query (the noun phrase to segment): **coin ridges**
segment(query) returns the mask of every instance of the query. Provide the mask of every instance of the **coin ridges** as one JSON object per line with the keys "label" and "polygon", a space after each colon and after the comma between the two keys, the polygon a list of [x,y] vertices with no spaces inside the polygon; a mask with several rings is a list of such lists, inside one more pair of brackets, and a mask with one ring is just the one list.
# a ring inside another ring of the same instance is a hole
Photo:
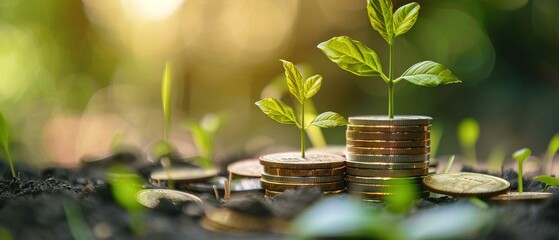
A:
{"label": "coin ridges", "polygon": [[384,169],[388,170],[392,169],[396,170],[413,169],[424,169],[429,167],[429,161],[420,162],[414,163],[397,163],[367,162],[359,162],[350,160],[346,160],[346,166],[349,167],[356,168],[379,169]]}
{"label": "coin ridges", "polygon": [[430,125],[432,121],[431,117],[422,116],[404,115],[395,116],[394,118],[390,118],[384,115],[382,116],[357,116],[349,117],[347,121],[351,124],[360,125],[388,125],[403,126],[407,126]]}
{"label": "coin ridges", "polygon": [[297,189],[307,187],[319,187],[323,191],[330,191],[341,190],[345,188],[345,181],[334,182],[324,183],[286,183],[272,182],[261,178],[261,187],[268,190],[275,191],[283,191],[289,189]]}
{"label": "coin ridges", "polygon": [[390,162],[394,163],[405,162],[419,162],[428,161],[430,157],[430,154],[410,155],[389,155],[369,154],[347,154],[347,160],[363,162],[386,162],[390,163]]}
{"label": "coin ridges", "polygon": [[347,139],[346,142],[348,147],[367,147],[390,148],[399,148],[430,147],[430,140],[404,141],[377,140],[361,140]]}
{"label": "coin ridges", "polygon": [[400,177],[396,178],[386,177],[367,177],[350,175],[346,175],[346,181],[349,182],[368,184],[392,185],[413,184],[421,184],[422,182],[423,176],[417,177]]}
{"label": "coin ridges", "polygon": [[347,126],[347,130],[351,130],[369,132],[382,132],[386,133],[413,132],[429,132],[430,130],[430,125],[414,126],[401,126],[379,125],[358,125],[350,124]]}
{"label": "coin ridges", "polygon": [[264,172],[271,175],[284,176],[297,176],[302,177],[321,176],[325,176],[340,175],[345,173],[345,164],[344,166],[335,168],[328,168],[306,169],[288,169],[272,167],[264,167]]}
{"label": "coin ridges", "polygon": [[310,153],[306,154],[305,158],[301,158],[300,152],[288,152],[284,153],[280,153],[272,154],[265,155],[260,157],[260,162],[263,166],[268,167],[273,167],[291,169],[303,169],[326,168],[333,168],[340,167],[345,165],[345,158],[342,156],[334,154],[322,153]]}
{"label": "coin ridges", "polygon": [[412,169],[396,170],[374,169],[356,168],[346,167],[346,173],[350,175],[362,176],[369,177],[410,177],[426,175],[428,172],[428,168],[420,169]]}
{"label": "coin ridges", "polygon": [[282,176],[272,175],[264,173],[262,173],[262,179],[264,179],[271,182],[288,183],[318,183],[337,182],[342,181],[345,179],[345,175],[318,176],[303,177],[297,176]]}
{"label": "coin ridges", "polygon": [[431,137],[429,132],[422,132],[400,133],[392,133],[370,132],[358,131],[350,130],[346,130],[346,138],[349,140],[381,140],[404,141],[423,140],[427,140]]}
{"label": "coin ridges", "polygon": [[412,155],[425,154],[430,153],[430,148],[428,147],[412,148],[380,148],[362,147],[358,147],[348,146],[347,149],[348,154],[368,154],[391,155]]}
{"label": "coin ridges", "polygon": [[251,177],[260,177],[260,175],[263,170],[263,166],[260,164],[258,159],[248,159],[246,160],[238,161],[228,165],[227,169],[231,173],[238,176]]}

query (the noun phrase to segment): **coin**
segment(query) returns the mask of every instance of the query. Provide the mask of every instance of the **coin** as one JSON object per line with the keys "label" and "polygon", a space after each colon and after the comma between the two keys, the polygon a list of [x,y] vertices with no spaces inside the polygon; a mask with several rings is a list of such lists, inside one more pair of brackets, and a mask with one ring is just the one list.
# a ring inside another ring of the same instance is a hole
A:
{"label": "coin", "polygon": [[238,161],[228,165],[227,169],[231,173],[238,176],[251,177],[259,177],[263,170],[263,166],[260,164],[258,159],[248,159],[246,160]]}
{"label": "coin", "polygon": [[187,193],[175,190],[163,189],[146,189],[140,191],[136,193],[136,200],[141,204],[148,208],[152,208],[156,207],[159,203],[161,199],[170,199],[173,203],[177,204],[177,203],[190,201],[195,202],[199,204],[203,203],[201,199],[194,195]]}
{"label": "coin", "polygon": [[[352,191],[348,191],[348,193],[353,194],[360,195],[363,199],[370,200],[376,200],[381,201],[379,200],[384,200],[384,198],[391,195],[395,195],[394,193],[380,192],[368,192]],[[419,191],[421,192],[417,192],[417,196],[415,197],[422,198],[428,197],[430,196],[430,192],[426,191]]]}
{"label": "coin", "polygon": [[347,130],[351,130],[369,132],[382,132],[389,133],[410,132],[429,132],[430,130],[430,125],[414,126],[402,126],[380,125],[356,125],[350,124],[347,126]]}
{"label": "coin", "polygon": [[307,153],[329,153],[336,154],[341,156],[345,156],[346,154],[346,146],[344,145],[330,145],[323,147],[311,148],[307,150]]}
{"label": "coin", "polygon": [[348,167],[357,168],[378,169],[415,169],[422,168],[420,169],[428,168],[429,166],[429,161],[420,162],[412,163],[393,163],[371,162],[357,162],[359,161],[346,160],[346,166]]}
{"label": "coin", "polygon": [[428,147],[412,148],[382,148],[360,147],[356,147],[348,146],[347,149],[348,154],[368,154],[391,155],[412,155],[425,154],[430,153],[430,148]]}
{"label": "coin", "polygon": [[400,126],[411,126],[430,125],[432,121],[432,117],[421,116],[403,115],[395,116],[394,118],[390,118],[384,115],[380,116],[356,116],[348,118],[348,123],[356,125],[384,125],[384,126],[388,125],[393,126],[391,125]]}
{"label": "coin", "polygon": [[345,166],[342,167],[332,168],[303,169],[289,169],[270,167],[264,167],[264,172],[271,175],[284,176],[297,176],[302,177],[321,176],[325,176],[340,175],[345,173]]}
{"label": "coin", "polygon": [[265,180],[261,178],[261,187],[267,190],[278,191],[283,191],[287,189],[297,189],[305,187],[319,187],[323,191],[331,191],[340,190],[344,189],[345,185],[345,181],[332,182],[324,183],[287,183],[273,182]]}
{"label": "coin", "polygon": [[[393,187],[399,185],[392,185],[372,184],[365,184],[349,182],[348,181],[347,186],[348,191],[367,192],[387,192]],[[416,187],[417,185],[417,189],[422,189],[421,185],[413,184],[409,184]]]}
{"label": "coin", "polygon": [[491,201],[541,201],[549,198],[554,194],[547,192],[521,192],[523,193],[517,192],[508,192],[508,193],[497,195],[490,198],[488,199]]}
{"label": "coin", "polygon": [[383,177],[366,177],[350,175],[346,175],[346,181],[348,182],[368,184],[390,185],[413,184],[421,184],[422,182],[423,176],[417,177],[401,177],[397,178]]}
{"label": "coin", "polygon": [[305,158],[302,158],[299,152],[288,152],[284,153],[269,154],[260,157],[260,162],[263,166],[268,167],[273,167],[291,169],[304,169],[327,168],[333,168],[340,167],[345,165],[345,158],[341,156],[335,154],[323,153],[308,153]]}
{"label": "coin", "polygon": [[508,192],[510,187],[510,183],[504,179],[489,175],[476,173],[462,172],[457,173],[445,173],[433,174],[426,176],[423,180],[425,187],[430,191],[446,195],[466,197],[490,197]]}
{"label": "coin", "polygon": [[[185,189],[202,192],[207,192],[214,193],[214,185],[219,191],[224,191],[225,187],[224,184],[227,179],[226,177],[218,176],[202,182],[197,182],[175,183],[177,189]],[[259,191],[263,189],[260,186],[260,178],[240,178],[234,179],[231,183],[231,192],[238,192]]]}
{"label": "coin", "polygon": [[346,167],[346,174],[351,175],[369,177],[412,177],[426,175],[428,172],[428,168],[420,169],[414,169],[396,170],[374,169],[356,168]]}
{"label": "coin", "polygon": [[[265,190],[265,196],[268,197],[274,197],[284,192],[282,191],[277,191]],[[343,193],[344,192],[343,188],[342,190],[328,191],[323,191],[323,194],[328,195],[332,194],[336,194]]]}
{"label": "coin", "polygon": [[217,229],[225,230],[229,232],[233,231],[252,232],[265,232],[269,231],[276,232],[285,232],[287,224],[284,220],[277,218],[261,217],[247,214],[225,208],[210,208],[205,211],[206,224],[209,224],[213,227],[217,227]]}
{"label": "coin", "polygon": [[393,133],[371,132],[358,131],[350,130],[346,130],[346,136],[347,140],[396,140],[398,141],[427,140],[431,137],[429,132],[423,132],[401,133]]}
{"label": "coin", "polygon": [[174,167],[168,170],[162,169],[157,170],[152,172],[150,178],[152,182],[156,182],[172,180],[176,182],[190,182],[201,181],[206,180],[218,175],[218,170],[213,168],[211,169],[207,169],[188,167]]}
{"label": "coin", "polygon": [[406,141],[400,141],[378,140],[355,140],[347,139],[346,142],[348,147],[369,147],[392,148],[404,148],[429,147],[430,145],[430,140]]}
{"label": "coin", "polygon": [[271,182],[290,183],[322,183],[333,182],[342,181],[346,178],[345,177],[342,173],[342,175],[320,176],[305,177],[293,176],[283,176],[271,175],[264,173],[262,173],[262,178],[266,180]]}
{"label": "coin", "polygon": [[346,159],[351,161],[366,162],[385,162],[398,163],[403,162],[401,163],[412,162],[421,162],[428,161],[430,157],[430,154],[410,155],[389,155],[369,154],[348,154]]}

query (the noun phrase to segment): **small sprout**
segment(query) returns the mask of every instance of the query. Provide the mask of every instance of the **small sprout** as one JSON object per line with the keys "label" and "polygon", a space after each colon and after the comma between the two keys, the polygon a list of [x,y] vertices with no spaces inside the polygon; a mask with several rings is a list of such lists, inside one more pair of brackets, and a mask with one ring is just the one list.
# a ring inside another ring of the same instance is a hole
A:
{"label": "small sprout", "polygon": [[320,89],[322,81],[322,77],[320,75],[316,75],[309,77],[305,81],[297,68],[290,61],[281,60],[285,71],[286,79],[289,91],[298,101],[300,105],[300,115],[301,119],[299,122],[296,117],[293,109],[281,101],[273,98],[266,98],[255,103],[264,113],[277,122],[284,124],[295,124],[300,131],[301,139],[301,156],[305,158],[305,130],[312,125],[323,128],[329,128],[346,125],[347,121],[340,115],[334,112],[325,112],[317,116],[307,125],[305,121],[305,101],[315,95]]}
{"label": "small sprout", "polygon": [[471,118],[466,118],[461,121],[458,126],[458,131],[457,133],[464,157],[472,164],[475,165],[477,157],[476,154],[476,144],[478,140],[479,134],[479,124],[475,119]]}
{"label": "small sprout", "polygon": [[513,158],[517,159],[518,165],[518,192],[522,193],[523,191],[523,164],[524,160],[528,158],[531,154],[531,150],[528,148],[524,148],[519,150],[518,150],[513,153]]}
{"label": "small sprout", "polygon": [[169,142],[169,137],[171,121],[171,97],[172,75],[171,63],[168,61],[166,61],[164,73],[162,78],[161,91],[163,115],[164,119],[163,140]]}
{"label": "small sprout", "polygon": [[545,192],[548,188],[552,186],[555,187],[559,187],[559,179],[551,176],[543,175],[538,176],[534,177],[534,180],[536,180],[545,184],[547,184],[546,185],[543,190]]}
{"label": "small sprout", "polygon": [[71,200],[63,200],[63,206],[64,210],[67,220],[70,231],[74,239],[91,240],[95,240],[94,234],[88,226],[86,219],[78,204],[70,201]]}
{"label": "small sprout", "polygon": [[9,143],[9,130],[8,125],[2,113],[0,111],[0,140],[2,144],[3,149],[6,155],[8,162],[9,163],[12,175],[13,178],[17,178],[14,168],[10,152]]}
{"label": "small sprout", "polygon": [[379,32],[389,45],[389,53],[388,76],[383,72],[382,65],[375,51],[358,41],[346,36],[335,37],[327,41],[320,43],[317,47],[323,51],[327,57],[341,68],[358,76],[375,77],[379,77],[388,85],[388,118],[394,118],[394,87],[396,83],[405,80],[413,84],[426,87],[434,87],[443,84],[459,83],[462,81],[443,65],[430,61],[423,61],[412,66],[399,77],[395,79],[393,70],[394,62],[394,44],[396,37],[402,35],[412,28],[418,17],[420,6],[418,3],[413,2],[400,7],[394,13],[392,0],[367,0],[367,10],[370,22],[373,29]]}
{"label": "small sprout", "polygon": [[548,146],[546,153],[546,164],[547,162],[546,169],[546,174],[551,174],[552,168],[552,164],[554,156],[559,150],[559,133],[556,133],[552,138],[549,143]]}
{"label": "small sprout", "polygon": [[200,166],[204,168],[213,168],[214,146],[214,142],[215,136],[218,131],[222,126],[226,119],[226,115],[222,114],[207,114],[198,122],[190,120],[183,123],[183,127],[190,131],[192,135],[195,144],[197,148],[200,155],[197,159]]}
{"label": "small sprout", "polygon": [[488,209],[489,207],[489,205],[484,201],[476,197],[473,197],[469,198],[469,201],[474,205],[482,209]]}
{"label": "small sprout", "polygon": [[448,163],[444,171],[442,172],[444,173],[448,173],[452,166],[455,158],[455,155],[451,155],[448,161]]}

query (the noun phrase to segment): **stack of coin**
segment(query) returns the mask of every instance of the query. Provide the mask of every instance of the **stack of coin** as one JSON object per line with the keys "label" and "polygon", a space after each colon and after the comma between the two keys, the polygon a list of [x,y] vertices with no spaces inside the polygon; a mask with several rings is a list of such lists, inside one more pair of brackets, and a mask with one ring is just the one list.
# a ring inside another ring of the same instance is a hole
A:
{"label": "stack of coin", "polygon": [[347,188],[349,192],[360,194],[364,199],[378,201],[391,194],[392,186],[406,184],[415,186],[420,197],[430,194],[422,188],[422,179],[428,174],[430,151],[430,130],[432,118],[420,116],[397,116],[392,119],[385,116],[359,116],[350,118],[346,133],[347,158],[346,162]]}
{"label": "stack of coin", "polygon": [[284,153],[271,154],[260,157],[260,162],[264,167],[261,177],[261,185],[265,190],[266,196],[272,197],[288,189],[297,189],[307,187],[319,187],[325,194],[342,192],[345,188],[344,176],[345,160],[342,156],[328,153],[319,153],[315,152],[306,154],[305,158],[301,158],[301,153],[297,152],[288,152]]}

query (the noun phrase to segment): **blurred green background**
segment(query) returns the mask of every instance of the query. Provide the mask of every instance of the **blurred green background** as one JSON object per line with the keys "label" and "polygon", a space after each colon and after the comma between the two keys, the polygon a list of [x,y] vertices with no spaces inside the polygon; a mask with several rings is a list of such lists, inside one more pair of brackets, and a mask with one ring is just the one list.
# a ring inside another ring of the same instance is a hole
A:
{"label": "blurred green background", "polygon": [[[309,66],[324,77],[323,88],[314,98],[318,112],[333,110],[345,116],[387,114],[387,89],[381,78],[358,77],[342,70],[326,58],[316,45],[335,36],[346,35],[363,42],[376,51],[384,64],[388,61],[388,47],[378,33],[370,27],[364,0],[87,0],[0,0],[0,108],[10,124],[14,158],[42,166],[54,164],[75,165],[81,156],[107,150],[115,133],[122,134],[125,143],[143,149],[162,138],[162,114],[160,99],[160,84],[165,61],[170,60],[174,65],[173,116],[172,138],[185,152],[193,151],[191,136],[180,126],[187,118],[200,119],[205,113],[226,112],[230,117],[215,141],[218,158],[254,154],[267,145],[286,145],[298,147],[297,128],[281,125],[268,119],[253,103],[269,94],[261,91],[276,77],[284,72],[279,58]],[[424,60],[440,61],[462,79],[464,83],[433,88],[422,88],[406,83],[396,85],[395,114],[429,115],[445,129],[438,155],[460,153],[460,148],[456,139],[456,127],[461,118],[472,117],[479,121],[481,130],[477,156],[482,160],[497,144],[505,144],[510,152],[521,147],[531,147],[534,153],[543,154],[548,141],[559,128],[559,0],[422,0],[419,20],[410,31],[396,40],[395,74],[399,75],[412,64]],[[343,145],[345,128],[324,130],[328,143]],[[395,8],[410,2],[394,0]]]}

